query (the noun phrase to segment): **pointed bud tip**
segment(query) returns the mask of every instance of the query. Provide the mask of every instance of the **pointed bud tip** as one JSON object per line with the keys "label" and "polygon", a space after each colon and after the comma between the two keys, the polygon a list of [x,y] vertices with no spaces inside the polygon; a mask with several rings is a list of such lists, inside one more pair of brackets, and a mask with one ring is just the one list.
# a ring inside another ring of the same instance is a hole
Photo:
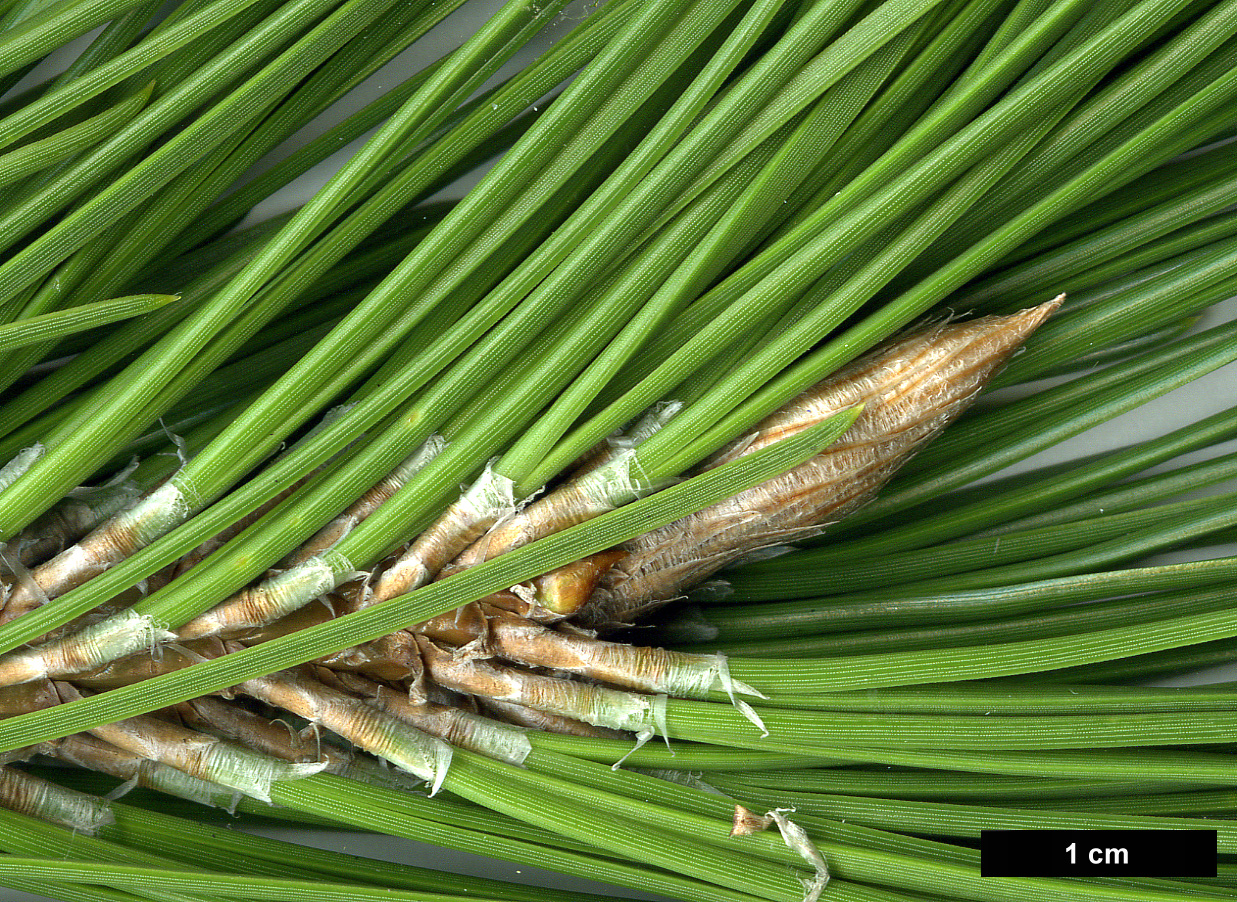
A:
{"label": "pointed bud tip", "polygon": [[1036,306],[1025,308],[1005,318],[1021,330],[1028,333],[1037,328],[1061,307],[1066,298],[1066,293],[1060,293],[1051,299]]}

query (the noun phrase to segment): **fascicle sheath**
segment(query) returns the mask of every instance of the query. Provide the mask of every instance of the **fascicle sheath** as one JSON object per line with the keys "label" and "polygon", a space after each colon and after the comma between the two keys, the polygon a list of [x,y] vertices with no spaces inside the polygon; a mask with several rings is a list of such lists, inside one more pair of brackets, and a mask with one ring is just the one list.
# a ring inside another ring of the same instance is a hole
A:
{"label": "fascicle sheath", "polygon": [[40,443],[36,443],[31,446],[21,450],[6,464],[0,468],[0,494],[35,464],[44,455],[46,448]]}
{"label": "fascicle sheath", "polygon": [[428,675],[438,684],[462,693],[510,702],[606,728],[636,733],[665,734],[665,695],[646,695],[522,671],[452,654],[435,646],[427,640],[421,643]]}
{"label": "fascicle sheath", "polygon": [[483,708],[500,717],[507,722],[530,729],[551,733],[589,738],[614,739],[624,737],[621,732],[594,726],[575,719],[564,717],[513,703],[494,699],[479,699]]}
{"label": "fascicle sheath", "polygon": [[299,715],[344,737],[360,748],[380,757],[429,784],[432,793],[436,792],[445,778],[452,757],[451,746],[354,697],[330,688],[299,673],[287,671],[244,682],[237,688],[246,694]]}
{"label": "fascicle sheath", "polygon": [[143,787],[207,806],[231,809],[239,797],[239,792],[219,785],[206,782],[158,761],[141,758],[92,736],[80,734],[61,739],[56,746],[56,758],[77,766],[114,776],[126,781],[123,786],[109,794],[109,798],[117,798],[130,788]]}
{"label": "fascicle sheath", "polygon": [[460,498],[455,502],[394,561],[385,568],[375,583],[370,603],[376,603],[411,591],[433,580],[446,563],[497,524],[512,516],[516,510],[515,483],[487,466],[486,470]]}
{"label": "fascicle sheath", "polygon": [[376,684],[372,684],[372,693],[366,693],[375,705],[422,731],[453,745],[516,766],[521,766],[532,750],[531,742],[523,729],[472,713],[459,708],[429,703],[416,704],[405,696],[386,691]]}
{"label": "fascicle sheath", "polygon": [[293,567],[334,546],[355,527],[383,504],[441,452],[446,445],[440,436],[434,435],[342,513],[335,518],[292,554],[280,562],[280,567]]}
{"label": "fascicle sheath", "polygon": [[629,429],[607,440],[605,446],[590,456],[577,470],[567,484],[536,501],[498,525],[482,538],[469,546],[443,571],[447,574],[475,565],[576,524],[586,521],[666,486],[666,481],[655,484],[633,472],[635,450],[641,443],[664,427],[683,407],[681,402],[669,401],[655,404]]}
{"label": "fascicle sheath", "polygon": [[776,824],[787,847],[801,855],[815,872],[812,879],[804,881],[804,902],[818,902],[830,879],[828,868],[824,857],[803,828],[792,821],[785,815],[789,812],[793,813],[794,809],[774,809],[767,814]]}
{"label": "fascicle sheath", "polygon": [[0,767],[0,804],[17,812],[62,826],[74,831],[92,835],[100,828],[115,821],[104,800],[40,779],[8,767]]}
{"label": "fascicle sheath", "polygon": [[130,609],[89,625],[70,635],[50,641],[43,645],[16,650],[0,657],[0,685],[13,685],[47,677],[64,677],[86,672],[138,652],[150,652],[158,645],[176,637],[166,627],[149,616]]}
{"label": "fascicle sheath", "polygon": [[192,493],[184,492],[172,479],[147,495],[131,507],[106,521],[83,539],[36,569],[32,575],[39,593],[19,586],[12,592],[3,611],[3,620],[9,621],[67,592],[106,570],[180,524],[193,512]]}
{"label": "fascicle sheath", "polygon": [[607,642],[584,635],[560,632],[520,618],[495,616],[489,622],[491,649],[501,657],[525,665],[569,672],[592,679],[651,693],[661,693],[680,698],[706,698],[711,691],[736,692],[760,698],[758,690],[730,678],[726,657],[719,654],[690,654],[658,648]]}
{"label": "fascicle sheath", "polygon": [[104,521],[131,507],[141,496],[141,491],[137,485],[127,481],[121,481],[114,485],[92,489],[89,493],[71,494],[36,520],[10,543],[17,551],[18,561],[27,566],[33,566],[56,554],[82,538]]}
{"label": "fascicle sheath", "polygon": [[451,572],[483,562],[528,544],[542,537],[592,519],[648,494],[663,486],[652,484],[635,471],[636,461],[634,449],[624,449],[616,453],[604,463],[578,476],[566,485],[535,501],[522,511],[497,526],[467,549],[452,565]]}
{"label": "fascicle sheath", "polygon": [[230,599],[182,625],[177,632],[182,639],[238,635],[273,622],[331,591],[344,582],[362,575],[345,556],[333,549],[328,550],[238,593]]}
{"label": "fascicle sheath", "polygon": [[[140,758],[154,760],[208,783],[218,784],[261,801],[270,802],[271,787],[276,781],[300,779],[321,772],[326,765],[319,763],[290,763],[215,737],[197,732],[150,716],[140,716],[90,729],[93,735]],[[70,685],[57,684],[62,696],[69,699],[82,697]]]}

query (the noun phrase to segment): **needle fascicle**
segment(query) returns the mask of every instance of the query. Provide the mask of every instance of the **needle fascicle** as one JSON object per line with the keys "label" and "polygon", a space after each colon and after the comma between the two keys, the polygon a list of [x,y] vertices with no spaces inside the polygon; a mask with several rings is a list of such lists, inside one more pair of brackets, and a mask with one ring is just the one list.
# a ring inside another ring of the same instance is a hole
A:
{"label": "needle fascicle", "polygon": [[57,740],[52,753],[55,758],[66,763],[122,779],[124,783],[107,796],[113,800],[134,787],[146,788],[209,806],[233,809],[241,795],[237,791],[199,779],[172,766],[129,752],[89,734],[77,734]]}
{"label": "needle fascicle", "polygon": [[445,442],[435,434],[343,512],[336,517],[297,550],[280,562],[279,568],[293,567],[330,548],[379,507],[440,453],[445,446]]}
{"label": "needle fascicle", "polygon": [[81,497],[70,495],[35,521],[9,544],[16,549],[19,562],[26,567],[37,566],[80,540],[101,523],[132,505],[140,496],[140,488],[123,480],[115,485],[93,489]]}
{"label": "needle fascicle", "polygon": [[[326,765],[317,762],[294,764],[277,759],[243,746],[148,715],[143,715],[90,728],[91,734],[136,756],[160,762],[205,782],[218,784],[262,801],[270,801],[270,788],[275,781],[301,778],[322,771]],[[72,684],[57,682],[56,687],[63,701],[75,701],[83,697]]]}
{"label": "needle fascicle", "polygon": [[95,833],[100,827],[112,823],[114,819],[103,800],[69,789],[9,767],[0,767],[0,805],[10,810],[47,821],[90,835]]}
{"label": "needle fascicle", "polygon": [[492,526],[515,512],[516,504],[513,482],[487,467],[482,476],[400,555],[383,568],[364,604],[372,604],[410,591],[432,580],[449,561],[475,541],[483,537]]}
{"label": "needle fascicle", "polygon": [[608,739],[627,738],[625,733],[594,726],[574,719],[552,714],[514,703],[493,699],[480,699],[482,708],[503,721],[532,730],[587,738]]}
{"label": "needle fascicle", "polygon": [[0,621],[9,622],[82,584],[142,548],[185,515],[187,505],[181,492],[172,482],[165,482],[130,507],[110,518],[79,541],[34,570],[31,579],[15,586],[0,613]]}
{"label": "needle fascicle", "polygon": [[446,743],[386,713],[374,705],[362,703],[355,695],[327,686],[303,670],[283,671],[247,681],[236,687],[239,692],[300,716],[345,738],[361,749],[382,757],[404,771],[426,782],[436,791],[445,777],[451,758],[451,747]]}
{"label": "needle fascicle", "polygon": [[547,676],[466,655],[457,655],[423,637],[419,638],[427,674],[435,683],[465,694],[514,703],[604,728],[640,733],[653,729],[661,732],[659,721],[664,719],[664,696],[645,695],[557,677]]}

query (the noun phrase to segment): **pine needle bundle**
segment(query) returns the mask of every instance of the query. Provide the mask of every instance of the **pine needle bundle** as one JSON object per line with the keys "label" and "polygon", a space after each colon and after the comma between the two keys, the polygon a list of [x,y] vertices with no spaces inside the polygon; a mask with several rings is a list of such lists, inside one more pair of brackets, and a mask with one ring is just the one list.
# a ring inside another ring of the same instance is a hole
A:
{"label": "pine needle bundle", "polygon": [[[1034,459],[1237,361],[1237,181],[1237,2],[1223,0],[613,0],[600,4],[274,0],[0,0],[0,851],[0,885],[62,899],[578,899],[586,896],[333,853],[210,826],[212,820],[377,832],[678,900],[870,902],[1233,898],[1237,847],[1231,756],[1237,725],[1230,687],[1152,688],[1148,681],[1232,660],[1237,620],[1230,607],[1237,516],[1232,407],[1097,455]],[[984,878],[978,864],[983,829],[1217,829],[1218,878]],[[280,215],[265,214],[298,177],[351,143],[326,183]]]}

